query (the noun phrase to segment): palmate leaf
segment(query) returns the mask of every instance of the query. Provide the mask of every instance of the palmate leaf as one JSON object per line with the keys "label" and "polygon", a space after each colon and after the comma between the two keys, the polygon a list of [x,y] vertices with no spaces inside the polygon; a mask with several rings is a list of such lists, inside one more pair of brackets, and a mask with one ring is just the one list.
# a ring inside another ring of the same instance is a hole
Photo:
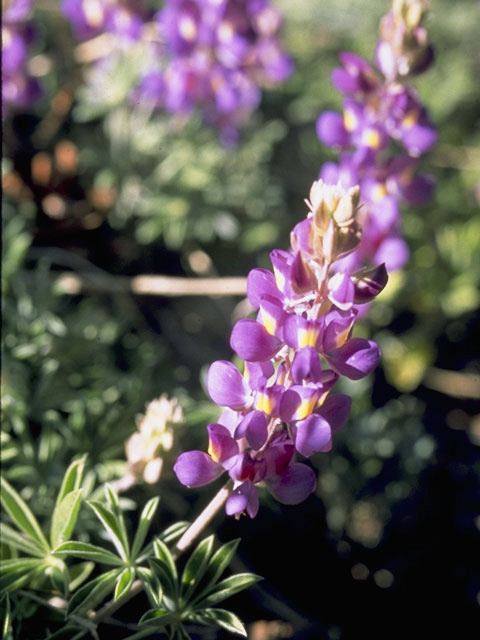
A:
{"label": "palmate leaf", "polygon": [[185,521],[180,521],[168,527],[161,533],[159,537],[164,543],[168,544],[172,542],[181,537],[191,524]]}
{"label": "palmate leaf", "polygon": [[60,502],[57,502],[52,519],[50,531],[50,540],[53,549],[62,542],[69,539],[72,533],[76,523],[83,493],[82,489],[78,489],[67,493]]}
{"label": "palmate leaf", "polygon": [[178,580],[178,576],[175,561],[170,551],[167,546],[163,541],[158,538],[156,538],[153,543],[154,552],[156,557],[157,558],[165,563],[167,567],[173,581],[176,584]]}
{"label": "palmate leaf", "polygon": [[137,569],[137,573],[151,602],[156,608],[160,607],[163,597],[163,589],[159,581],[150,568],[138,566]]}
{"label": "palmate leaf", "polygon": [[38,546],[30,537],[27,537],[17,530],[4,523],[0,523],[0,540],[4,543],[20,551],[22,551],[30,556],[41,558],[45,557],[45,551]]}
{"label": "palmate leaf", "polygon": [[154,516],[157,510],[159,503],[159,497],[155,497],[148,501],[144,508],[140,517],[140,520],[131,549],[131,555],[132,561],[136,559],[142,547]]}
{"label": "palmate leaf", "polygon": [[118,524],[118,533],[128,557],[129,551],[129,545],[126,527],[122,512],[120,506],[119,498],[117,494],[109,484],[106,484],[104,490],[107,503],[112,513],[113,513]]}
{"label": "palmate leaf", "polygon": [[93,609],[112,591],[120,571],[119,569],[114,569],[95,578],[80,588],[73,596],[68,604],[67,615],[86,613],[88,610]]}
{"label": "palmate leaf", "polygon": [[140,618],[139,624],[151,625],[157,627],[164,627],[169,624],[175,621],[176,617],[175,613],[174,613],[162,608],[149,610]]}
{"label": "palmate leaf", "polygon": [[[19,559],[21,558],[10,561],[2,561],[2,574],[0,577],[0,594],[13,591],[20,588],[35,576],[45,571],[48,566],[46,562],[40,559],[33,558]],[[8,567],[8,572],[5,566],[7,562],[18,563]]]}
{"label": "palmate leaf", "polygon": [[1,630],[2,634],[1,636],[2,640],[9,640],[12,638],[11,627],[11,610],[10,599],[7,593],[0,600],[1,609],[0,607],[1,615]]}
{"label": "palmate leaf", "polygon": [[207,608],[202,613],[198,614],[194,617],[195,621],[201,622],[208,625],[215,625],[223,628],[232,633],[246,637],[247,636],[246,630],[243,624],[237,616],[231,612],[224,609],[216,608]]}
{"label": "palmate leaf", "polygon": [[41,550],[45,553],[49,553],[49,545],[34,515],[20,496],[13,488],[3,476],[0,480],[1,484],[1,501],[3,506],[19,529],[25,533],[35,544]]}
{"label": "palmate leaf", "polygon": [[87,503],[97,516],[103,525],[124,562],[128,562],[129,551],[128,544],[122,531],[122,525],[119,521],[118,517],[108,507],[97,501],[89,501]]}
{"label": "palmate leaf", "polygon": [[195,590],[196,598],[202,597],[202,594],[206,593],[212,585],[214,585],[229,565],[233,558],[240,542],[239,537],[221,546],[213,555],[209,563],[202,579],[198,582]]}
{"label": "palmate leaf", "polygon": [[211,535],[200,542],[195,549],[186,563],[182,576],[181,583],[181,594],[184,601],[187,602],[191,594],[195,589],[204,574],[213,549],[214,537],[215,536]]}
{"label": "palmate leaf", "polygon": [[77,541],[69,541],[61,544],[53,551],[56,556],[67,558],[71,556],[112,566],[119,566],[123,565],[123,561],[120,557],[109,551],[99,546],[88,543]]}
{"label": "palmate leaf", "polygon": [[202,599],[197,605],[210,606],[230,597],[239,592],[251,586],[263,578],[259,576],[248,573],[241,573],[229,577],[218,583],[206,592],[204,592]]}
{"label": "palmate leaf", "polygon": [[65,473],[63,478],[61,487],[57,496],[55,510],[63,500],[70,492],[79,491],[83,475],[86,459],[86,454],[70,464]]}
{"label": "palmate leaf", "polygon": [[120,574],[117,579],[114,595],[114,600],[117,600],[129,591],[135,579],[136,573],[135,568],[131,567],[125,567]]}
{"label": "palmate leaf", "polygon": [[68,590],[71,592],[76,590],[88,577],[91,573],[95,566],[94,562],[87,561],[85,562],[78,563],[68,568],[69,576],[69,581]]}
{"label": "palmate leaf", "polygon": [[164,561],[157,558],[148,559],[152,573],[156,576],[157,580],[158,579],[166,597],[171,601],[176,601],[178,593],[177,583],[171,573],[169,566]]}

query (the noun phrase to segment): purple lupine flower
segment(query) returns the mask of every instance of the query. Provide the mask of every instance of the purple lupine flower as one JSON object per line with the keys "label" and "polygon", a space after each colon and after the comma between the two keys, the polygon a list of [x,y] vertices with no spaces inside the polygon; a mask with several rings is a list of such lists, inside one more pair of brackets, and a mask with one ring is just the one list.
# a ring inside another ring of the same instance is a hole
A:
{"label": "purple lupine flower", "polygon": [[425,0],[399,0],[394,2],[393,10],[381,20],[380,39],[375,54],[375,67],[355,54],[345,52],[340,55],[342,67],[332,72],[332,83],[344,96],[342,114],[327,110],[319,116],[316,126],[319,141],[341,152],[338,164],[327,162],[320,171],[320,177],[329,184],[336,184],[339,180],[345,188],[358,184],[363,206],[358,218],[363,230],[363,238],[359,250],[339,263],[338,269],[355,269],[367,263],[380,264],[385,262],[389,271],[401,268],[407,260],[409,253],[401,231],[400,204],[420,205],[428,201],[433,192],[433,179],[415,173],[419,157],[430,149],[437,139],[437,133],[416,92],[402,83],[409,77],[427,69],[433,59],[433,52],[421,23],[426,10]]}
{"label": "purple lupine flower", "polygon": [[243,373],[230,361],[216,361],[210,366],[207,378],[207,389],[212,401],[225,408],[217,423],[208,426],[209,443],[208,452],[192,451],[181,454],[173,469],[182,484],[193,487],[205,485],[226,472],[233,482],[233,489],[226,503],[226,514],[238,516],[244,512],[254,518],[259,508],[257,485],[261,483],[280,501],[286,504],[299,504],[315,490],[315,475],[311,467],[296,460],[297,455],[308,458],[316,453],[330,451],[334,433],[344,425],[350,413],[351,400],[347,395],[331,393],[340,375],[355,380],[368,376],[379,362],[380,350],[375,342],[351,336],[358,313],[357,305],[371,301],[386,286],[387,274],[384,265],[351,273],[335,266],[357,250],[361,233],[357,220],[358,186],[346,190],[340,186],[327,185],[321,180],[313,184],[308,201],[309,213],[292,231],[290,251],[274,250],[270,255],[273,271],[253,268],[247,279],[247,297],[257,313],[256,317],[239,320],[233,328],[230,343],[233,350],[245,361]]}
{"label": "purple lupine flower", "polygon": [[207,122],[219,130],[222,140],[227,143],[235,142],[238,127],[258,104],[260,99],[260,86],[277,84],[284,81],[292,71],[292,61],[282,50],[276,38],[282,22],[279,12],[273,8],[268,0],[252,0],[240,2],[236,0],[167,0],[165,6],[157,15],[157,24],[162,39],[165,43],[166,63],[164,70],[164,104],[167,110],[173,112],[189,113],[194,107],[200,107]]}
{"label": "purple lupine flower", "polygon": [[37,79],[31,76],[27,69],[28,48],[31,44],[33,33],[29,19],[32,6],[32,0],[12,0],[3,6],[2,21],[2,115],[5,115],[10,107],[27,107],[39,98],[41,94],[41,89]]}

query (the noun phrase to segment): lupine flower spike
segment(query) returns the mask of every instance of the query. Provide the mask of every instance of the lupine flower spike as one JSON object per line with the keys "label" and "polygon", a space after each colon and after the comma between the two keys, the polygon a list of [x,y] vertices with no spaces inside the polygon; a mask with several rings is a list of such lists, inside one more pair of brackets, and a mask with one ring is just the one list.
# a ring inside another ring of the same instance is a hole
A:
{"label": "lupine flower spike", "polygon": [[242,373],[229,361],[216,361],[210,367],[207,380],[208,391],[212,401],[225,408],[218,421],[207,426],[209,443],[208,452],[192,451],[181,454],[173,467],[180,482],[189,487],[203,486],[226,472],[233,481],[233,490],[226,503],[226,514],[238,516],[244,512],[254,518],[259,507],[256,485],[263,484],[280,501],[286,504],[299,504],[314,491],[316,483],[315,473],[310,466],[297,460],[298,454],[307,458],[318,452],[331,450],[333,434],[344,425],[349,416],[351,400],[347,395],[330,393],[340,375],[355,380],[368,376],[378,364],[381,352],[375,342],[351,336],[359,305],[370,301],[386,286],[387,274],[384,265],[352,274],[336,269],[336,263],[356,250],[361,238],[361,229],[357,221],[359,187],[345,189],[339,185],[327,185],[321,179],[313,184],[308,202],[309,214],[293,229],[289,251],[275,249],[270,255],[273,271],[253,268],[247,279],[247,297],[257,312],[256,319],[240,319],[232,329],[230,344],[236,354],[245,361]]}
{"label": "lupine flower spike", "polygon": [[393,8],[381,21],[380,38],[375,51],[375,67],[353,53],[343,52],[340,57],[343,67],[333,71],[332,83],[345,97],[343,103],[343,116],[330,110],[322,113],[317,122],[317,135],[323,143],[341,151],[338,164],[327,162],[319,174],[326,182],[334,184],[340,180],[345,187],[359,184],[362,204],[360,218],[363,230],[363,239],[358,251],[347,259],[349,267],[357,267],[363,263],[380,264],[385,262],[389,271],[401,268],[408,258],[408,249],[402,237],[400,221],[400,204],[420,205],[429,200],[433,192],[433,180],[416,172],[419,157],[431,148],[436,140],[437,134],[415,90],[403,84],[410,78],[426,70],[433,61],[433,51],[422,23],[426,10],[426,2],[422,0],[394,0]]}
{"label": "lupine flower spike", "polygon": [[37,80],[29,74],[27,67],[28,55],[28,50],[34,35],[30,18],[33,0],[7,0],[2,2],[2,115],[6,115],[10,107],[26,108],[41,96],[41,89]]}

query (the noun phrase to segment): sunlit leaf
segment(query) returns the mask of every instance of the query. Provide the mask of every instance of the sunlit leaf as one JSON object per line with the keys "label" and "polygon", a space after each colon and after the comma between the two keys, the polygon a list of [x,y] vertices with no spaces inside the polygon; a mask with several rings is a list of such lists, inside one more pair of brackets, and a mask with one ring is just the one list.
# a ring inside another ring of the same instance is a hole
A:
{"label": "sunlit leaf", "polygon": [[147,535],[150,526],[159,504],[159,497],[155,497],[147,502],[142,512],[138,526],[132,546],[131,553],[132,561],[136,558],[141,549]]}
{"label": "sunlit leaf", "polygon": [[251,586],[263,578],[259,576],[248,573],[244,573],[231,576],[223,580],[213,587],[208,594],[202,601],[206,606],[210,606],[219,602]]}
{"label": "sunlit leaf", "polygon": [[50,538],[53,549],[61,542],[70,538],[76,523],[83,493],[82,489],[78,489],[67,493],[63,499],[57,503],[53,513],[50,534]]}
{"label": "sunlit leaf", "polygon": [[163,541],[157,538],[153,542],[154,552],[156,557],[164,562],[167,566],[169,571],[172,578],[175,583],[178,581],[178,576],[175,561],[168,547]]}
{"label": "sunlit leaf", "polygon": [[5,543],[20,551],[24,552],[31,556],[42,558],[45,557],[45,551],[39,548],[35,542],[25,536],[17,530],[4,523],[0,523],[0,538],[4,544]]}
{"label": "sunlit leaf", "polygon": [[175,600],[177,596],[177,585],[171,573],[170,568],[164,561],[157,558],[154,558],[149,560],[150,567],[153,573],[158,579],[165,594],[170,600]]}
{"label": "sunlit leaf", "polygon": [[102,523],[109,535],[118,552],[124,561],[127,562],[129,551],[124,539],[121,525],[117,517],[113,514],[111,510],[101,503],[97,501],[89,501],[87,503],[92,509]]}
{"label": "sunlit leaf", "polygon": [[86,454],[70,464],[65,473],[63,478],[61,487],[57,496],[55,508],[59,505],[65,497],[69,493],[80,489],[82,479],[86,460]]}
{"label": "sunlit leaf", "polygon": [[88,578],[95,566],[95,562],[87,561],[85,562],[79,563],[69,567],[69,577],[70,579],[68,587],[69,587],[69,591],[74,591]]}
{"label": "sunlit leaf", "polygon": [[235,555],[236,550],[240,542],[239,538],[228,542],[220,547],[213,555],[198,588],[198,592],[206,591],[211,585],[215,584],[226,569]]}
{"label": "sunlit leaf", "polygon": [[147,624],[162,627],[173,622],[175,619],[175,614],[165,609],[159,608],[159,609],[147,611],[140,619],[139,624]]}
{"label": "sunlit leaf", "polygon": [[213,549],[214,537],[215,536],[211,535],[200,542],[191,555],[186,564],[182,575],[181,584],[181,591],[183,599],[187,602],[190,595],[199,583],[203,576]]}
{"label": "sunlit leaf", "polygon": [[54,550],[54,554],[63,557],[67,558],[71,556],[104,564],[116,566],[124,564],[121,558],[113,553],[99,546],[78,541],[69,541],[61,544]]}
{"label": "sunlit leaf", "polygon": [[16,525],[34,541],[39,547],[47,552],[49,551],[49,545],[35,517],[21,497],[13,488],[3,476],[1,479],[1,501],[4,507]]}
{"label": "sunlit leaf", "polygon": [[113,589],[117,578],[119,574],[119,570],[115,569],[99,576],[81,587],[72,597],[68,605],[67,615],[85,613],[90,610],[95,608]]}
{"label": "sunlit leaf", "polygon": [[129,591],[135,579],[135,569],[132,567],[125,567],[118,577],[115,588],[114,596],[114,600],[118,600],[120,598]]}
{"label": "sunlit leaf", "polygon": [[163,597],[163,589],[159,581],[152,571],[152,570],[145,567],[137,567],[137,574],[141,580],[148,597],[156,608],[160,607]]}
{"label": "sunlit leaf", "polygon": [[206,624],[219,626],[232,633],[246,637],[247,637],[246,629],[243,624],[237,616],[231,612],[223,609],[215,608],[207,608],[196,618],[201,620]]}
{"label": "sunlit leaf", "polygon": [[12,638],[11,629],[11,608],[9,595],[5,594],[1,600],[2,618],[2,640],[9,640]]}
{"label": "sunlit leaf", "polygon": [[185,521],[181,521],[183,522],[178,522],[166,528],[159,536],[161,540],[167,544],[172,542],[181,537],[190,525],[190,523]]}
{"label": "sunlit leaf", "polygon": [[17,560],[23,560],[25,564],[20,564],[15,568],[11,567],[8,573],[5,571],[4,566],[7,561],[2,562],[2,574],[0,577],[0,593],[13,591],[20,588],[25,584],[29,582],[33,576],[37,575],[47,568],[47,564],[43,561],[39,559],[32,559],[15,559],[13,562]]}

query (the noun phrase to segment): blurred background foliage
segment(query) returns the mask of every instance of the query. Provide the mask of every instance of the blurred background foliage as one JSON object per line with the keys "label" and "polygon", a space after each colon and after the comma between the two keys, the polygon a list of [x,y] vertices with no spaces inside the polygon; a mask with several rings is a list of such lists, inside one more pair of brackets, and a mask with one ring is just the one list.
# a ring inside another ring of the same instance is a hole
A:
{"label": "blurred background foliage", "polygon": [[[90,469],[102,483],[124,474],[124,445],[147,402],[163,393],[179,398],[187,415],[159,486],[135,486],[128,495],[142,503],[159,491],[167,517],[190,518],[211,491],[185,492],[172,477],[171,464],[179,450],[205,447],[205,424],[215,418],[217,409],[208,402],[203,382],[210,361],[232,357],[227,340],[232,324],[244,307],[239,298],[136,296],[108,285],[110,277],[156,274],[198,276],[243,276],[254,266],[267,266],[270,249],[287,246],[289,230],[305,215],[304,199],[323,162],[335,156],[316,139],[314,122],[322,110],[340,108],[340,98],[329,81],[340,51],[350,50],[371,60],[380,17],[390,8],[384,1],[322,0],[275,1],[285,16],[284,43],[295,60],[295,72],[282,87],[264,91],[260,108],[243,127],[237,147],[222,147],[198,114],[187,121],[127,103],[126,96],[138,76],[142,50],[115,54],[100,68],[77,62],[83,55],[53,0],[34,3],[38,34],[31,66],[44,86],[44,98],[30,111],[10,113],[4,125],[3,190],[3,284],[2,461],[4,473],[28,501],[39,518],[48,516],[64,470],[75,453],[88,453]],[[242,561],[267,581],[239,602],[247,620],[280,619],[288,624],[269,637],[355,638],[361,629],[379,638],[384,616],[404,606],[423,615],[420,627],[450,629],[467,639],[480,594],[480,571],[472,552],[479,527],[480,365],[480,185],[479,6],[473,0],[433,0],[426,27],[436,50],[436,64],[415,84],[439,131],[439,143],[423,161],[423,171],[435,175],[438,191],[429,205],[404,211],[404,229],[412,254],[406,269],[393,274],[385,292],[372,307],[360,330],[381,343],[383,366],[368,380],[348,384],[347,392],[354,396],[353,414],[329,455],[317,455],[318,491],[302,507],[284,508],[265,496],[263,509],[255,522],[223,522],[220,536],[243,536]],[[108,284],[103,290],[69,293],[58,282],[65,271]],[[300,586],[307,569],[316,571],[315,594]],[[284,544],[296,551],[279,565],[274,553]],[[462,608],[457,620],[437,608],[446,602],[451,610]],[[396,637],[408,622],[399,621],[386,635]],[[279,538],[272,547],[272,526]],[[375,611],[376,621],[363,618]]]}

